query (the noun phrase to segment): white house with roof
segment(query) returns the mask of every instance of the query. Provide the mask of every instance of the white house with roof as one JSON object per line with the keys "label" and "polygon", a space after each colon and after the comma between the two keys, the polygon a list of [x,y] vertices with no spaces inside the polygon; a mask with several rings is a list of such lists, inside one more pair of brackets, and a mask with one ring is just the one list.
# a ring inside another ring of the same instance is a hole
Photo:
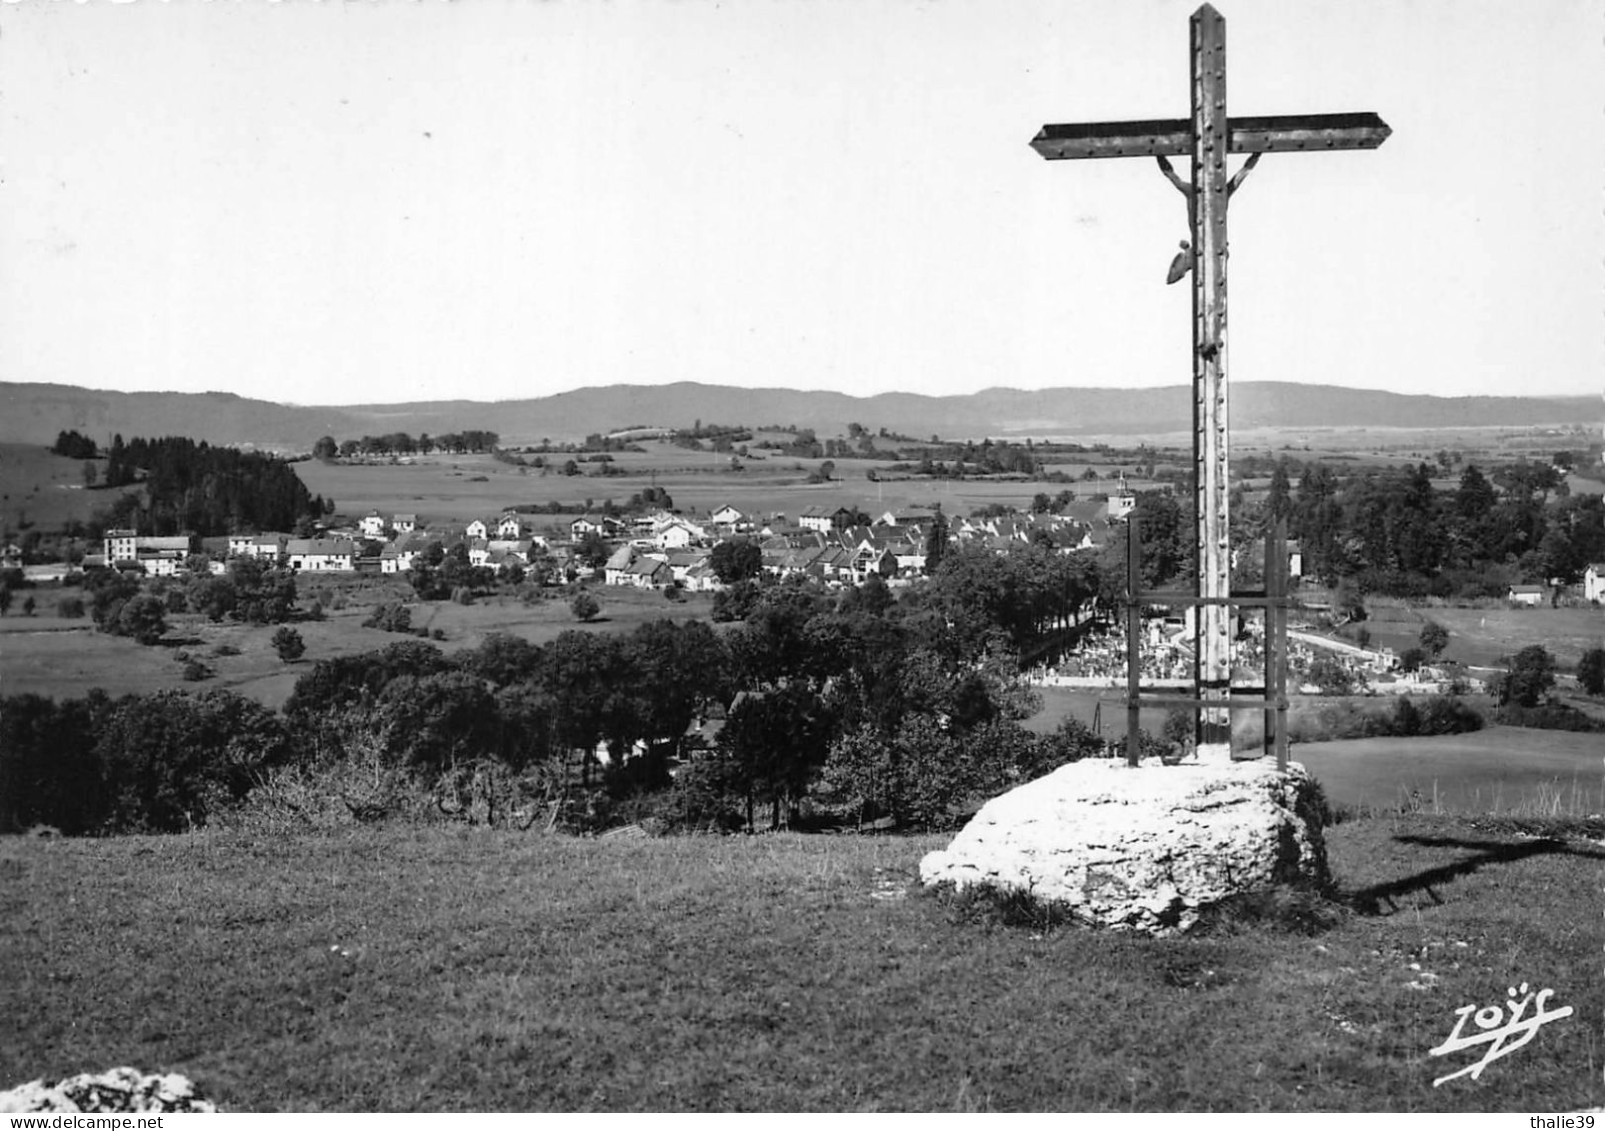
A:
{"label": "white house with roof", "polygon": [[652,544],[660,550],[681,550],[705,538],[705,532],[695,525],[679,519],[674,519],[655,527],[652,536]]}
{"label": "white house with roof", "polygon": [[372,510],[359,521],[359,528],[363,537],[373,539],[383,538],[387,533],[388,525],[384,517],[376,510]]}
{"label": "white house with roof", "polygon": [[281,533],[240,533],[227,536],[226,545],[226,556],[231,558],[238,557],[266,559],[274,562],[283,551],[289,536]]}
{"label": "white house with roof", "polygon": [[523,537],[523,523],[521,517],[515,512],[505,512],[499,520],[495,529],[495,540],[508,541],[516,541]]}
{"label": "white house with roof", "polygon": [[821,506],[811,506],[804,509],[799,517],[798,524],[803,528],[827,533],[833,527],[833,509]]}
{"label": "white house with roof", "polygon": [[669,585],[674,579],[672,570],[666,562],[655,558],[643,557],[631,565],[625,572],[627,579],[624,583],[633,585],[640,588],[659,588]]}
{"label": "white house with roof", "polygon": [[194,548],[194,539],[188,535],[170,536],[141,536],[128,529],[115,529],[106,531],[103,541],[103,549],[107,565],[114,567],[123,563],[136,564],[147,573],[156,576],[174,576],[186,567],[187,560]]}
{"label": "white house with roof", "polygon": [[1588,564],[1583,577],[1583,592],[1585,600],[1596,603],[1605,603],[1605,562],[1597,562]]}
{"label": "white house with roof", "polygon": [[608,585],[618,585],[633,584],[629,576],[629,570],[635,560],[636,552],[633,547],[626,545],[615,550],[604,565],[604,583]]}
{"label": "white house with roof", "polygon": [[475,519],[467,525],[465,533],[467,538],[472,539],[488,540],[490,534],[494,527],[482,519]]}
{"label": "white house with roof", "polygon": [[737,530],[748,523],[747,516],[740,510],[726,503],[713,511],[710,516],[710,521],[713,526]]}
{"label": "white house with roof", "polygon": [[382,573],[397,573],[409,571],[419,556],[425,553],[436,540],[416,530],[401,535],[382,549],[380,555],[380,568]]}
{"label": "white house with roof", "polygon": [[1531,607],[1542,605],[1549,595],[1547,587],[1540,585],[1525,584],[1510,586],[1507,595],[1507,601],[1512,604]]}
{"label": "white house with roof", "polygon": [[302,572],[353,572],[356,567],[356,546],[350,539],[336,538],[319,539],[290,539],[286,548],[290,569]]}
{"label": "white house with roof", "polygon": [[392,525],[397,534],[405,534],[414,532],[417,528],[417,515],[410,514],[396,514],[393,518]]}

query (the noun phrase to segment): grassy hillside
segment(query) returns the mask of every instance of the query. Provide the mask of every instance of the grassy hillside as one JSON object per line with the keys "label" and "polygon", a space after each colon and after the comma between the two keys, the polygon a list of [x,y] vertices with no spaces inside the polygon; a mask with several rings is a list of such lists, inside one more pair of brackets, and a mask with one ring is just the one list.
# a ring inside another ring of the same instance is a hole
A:
{"label": "grassy hillside", "polygon": [[[1511,829],[1422,818],[1352,822],[1328,831],[1330,852],[1348,910],[1329,905],[1314,937],[1243,919],[1204,937],[1162,941],[968,916],[915,888],[917,861],[942,838],[776,837],[597,841],[450,828],[305,836],[223,834],[106,840],[0,842],[0,962],[8,975],[7,1025],[0,1027],[0,1086],[122,1064],[187,1074],[227,1110],[640,1111],[1480,1110],[1574,1111],[1602,1104],[1597,900],[1592,900],[1605,850],[1587,839],[1537,839]],[[1432,1058],[1463,1006],[1497,1004],[1524,981],[1575,1011],[1481,1073],[1433,1088],[1433,1080],[1470,1064],[1480,1050]]]}

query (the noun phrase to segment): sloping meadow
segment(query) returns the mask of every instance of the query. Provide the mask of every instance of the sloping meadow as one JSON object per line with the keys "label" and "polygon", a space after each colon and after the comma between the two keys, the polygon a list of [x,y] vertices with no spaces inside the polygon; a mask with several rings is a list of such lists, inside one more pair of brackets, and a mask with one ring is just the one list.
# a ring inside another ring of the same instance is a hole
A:
{"label": "sloping meadow", "polygon": [[[1239,909],[1201,935],[1169,941],[1087,931],[1026,906],[924,893],[913,886],[918,859],[946,839],[797,836],[587,839],[456,828],[363,829],[352,834],[255,838],[226,833],[92,840],[8,838],[0,842],[0,967],[7,972],[0,1087],[122,1065],[186,1075],[225,1110],[1575,1110],[1602,1104],[1600,830],[1418,817],[1353,821],[1327,830],[1341,899]],[[1450,1038],[1463,1007],[1506,1007],[1522,983],[1545,990],[1553,1019],[1477,1074],[1432,1084],[1484,1057],[1491,1043],[1430,1055]]]}

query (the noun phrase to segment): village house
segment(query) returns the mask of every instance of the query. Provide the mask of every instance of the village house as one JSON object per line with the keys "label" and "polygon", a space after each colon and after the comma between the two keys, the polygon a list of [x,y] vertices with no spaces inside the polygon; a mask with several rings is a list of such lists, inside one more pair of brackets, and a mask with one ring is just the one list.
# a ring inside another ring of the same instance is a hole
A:
{"label": "village house", "polygon": [[798,525],[805,529],[817,531],[822,533],[830,531],[835,525],[832,520],[832,509],[820,506],[811,506],[804,509],[799,517]]}
{"label": "village house", "polygon": [[680,519],[672,519],[654,527],[652,535],[652,544],[660,550],[680,550],[705,539],[705,531],[691,523]]}
{"label": "village house", "polygon": [[356,568],[356,549],[352,540],[339,538],[290,539],[286,548],[290,569],[302,572],[353,572]]}
{"label": "village house", "polygon": [[1513,605],[1532,607],[1542,605],[1548,598],[1549,592],[1546,586],[1526,584],[1510,586],[1507,593],[1507,601]]}
{"label": "village house", "polygon": [[194,539],[189,535],[171,536],[139,536],[133,530],[113,529],[106,532],[103,541],[103,550],[107,564],[114,567],[126,563],[137,565],[148,574],[155,576],[175,576],[186,567],[187,560],[194,548]]}
{"label": "village house", "polygon": [[510,539],[496,538],[489,541],[487,549],[493,566],[512,562],[523,565],[529,564],[533,552],[534,542],[526,538]]}
{"label": "village house", "polygon": [[230,536],[228,543],[228,555],[232,557],[245,557],[276,562],[285,552],[290,537],[286,534],[272,532],[253,535]]}
{"label": "village house", "polygon": [[670,568],[675,581],[686,584],[692,571],[707,563],[709,556],[709,550],[678,550],[667,552],[665,559]]}
{"label": "village house", "polygon": [[489,535],[493,527],[483,519],[475,519],[468,524],[465,531],[465,536],[471,540],[475,539],[488,541]]}
{"label": "village house", "polygon": [[370,539],[380,539],[385,537],[388,528],[385,518],[376,510],[372,510],[360,520],[359,527],[362,537]]}
{"label": "village house", "polygon": [[711,592],[723,589],[724,585],[710,565],[705,562],[688,570],[682,582],[685,588],[691,592]]}
{"label": "village house", "polygon": [[626,572],[628,583],[640,588],[659,588],[666,587],[674,580],[672,571],[666,562],[653,558],[644,557],[632,564]]}
{"label": "village house", "polygon": [[393,519],[392,525],[398,536],[414,532],[417,528],[417,518],[415,514],[396,514]]}
{"label": "village house", "polygon": [[1590,563],[1584,572],[1583,583],[1583,595],[1585,600],[1594,603],[1600,603],[1605,602],[1605,562]]}
{"label": "village house", "polygon": [[727,504],[721,506],[713,511],[710,516],[710,522],[713,526],[733,533],[741,531],[750,525],[746,515],[738,509]]}
{"label": "village house", "polygon": [[621,546],[613,552],[603,567],[605,585],[620,585],[633,584],[628,571],[636,559],[636,550],[629,546]]}
{"label": "village house", "polygon": [[505,512],[501,517],[495,529],[495,540],[504,541],[517,541],[523,537],[523,525],[521,517],[515,512]]}
{"label": "village house", "polygon": [[624,528],[619,520],[610,516],[587,514],[574,519],[569,526],[571,538],[578,541],[593,533],[605,538],[619,537]]}

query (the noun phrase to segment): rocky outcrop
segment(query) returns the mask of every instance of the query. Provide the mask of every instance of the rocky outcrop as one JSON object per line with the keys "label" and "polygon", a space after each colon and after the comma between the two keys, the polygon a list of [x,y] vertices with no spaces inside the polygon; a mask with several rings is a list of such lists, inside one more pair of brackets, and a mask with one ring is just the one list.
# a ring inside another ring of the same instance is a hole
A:
{"label": "rocky outcrop", "polygon": [[44,1112],[212,1113],[219,1109],[201,1095],[192,1082],[182,1075],[147,1075],[124,1066],[101,1074],[81,1074],[48,1086],[40,1079],[0,1093],[0,1113]]}
{"label": "rocky outcrop", "polygon": [[1162,766],[1155,760],[1132,768],[1122,761],[1099,760],[1075,762],[986,803],[946,850],[929,853],[919,865],[922,883],[1023,891],[1039,901],[1060,905],[1081,921],[1118,929],[1165,935],[1189,930],[1205,910],[1234,896],[1285,884],[1320,886],[1329,881],[1321,823],[1319,789],[1301,765],[1291,764],[1280,774],[1271,761]]}

